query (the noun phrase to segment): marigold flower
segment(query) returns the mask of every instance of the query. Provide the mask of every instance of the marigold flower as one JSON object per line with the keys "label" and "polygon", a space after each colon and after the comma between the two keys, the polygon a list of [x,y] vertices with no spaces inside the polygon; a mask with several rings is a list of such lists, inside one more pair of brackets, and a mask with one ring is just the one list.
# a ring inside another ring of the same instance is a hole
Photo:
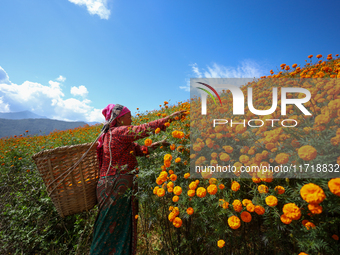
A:
{"label": "marigold flower", "polygon": [[308,254],[304,252],[301,252],[297,255],[308,255]]}
{"label": "marigold flower", "polygon": [[177,202],[179,201],[179,197],[178,196],[174,196],[172,199],[172,201],[176,203]]}
{"label": "marigold flower", "polygon": [[308,209],[312,212],[310,213],[317,214],[321,214],[322,212],[322,206],[321,206],[318,204],[308,204]]}
{"label": "marigold flower", "polygon": [[240,185],[237,181],[233,181],[231,187],[232,190],[236,192],[237,191],[240,189]]}
{"label": "marigold flower", "polygon": [[191,207],[189,207],[189,209],[188,207],[186,211],[188,215],[192,215],[194,213],[194,209]]}
{"label": "marigold flower", "polygon": [[273,207],[277,205],[278,201],[276,197],[271,195],[267,197],[266,197],[265,201],[267,205]]}
{"label": "marigold flower", "polygon": [[217,186],[214,184],[212,184],[208,186],[207,189],[207,190],[210,195],[215,195],[217,192]]}
{"label": "marigold flower", "polygon": [[308,231],[309,230],[312,228],[315,228],[315,224],[311,222],[308,222],[304,225]]}
{"label": "marigold flower", "polygon": [[242,209],[242,204],[240,200],[234,200],[232,204],[234,209],[236,212],[240,212]]}
{"label": "marigold flower", "polygon": [[318,59],[323,57],[322,56],[321,54],[320,54],[319,54],[316,56]]}
{"label": "marigold flower", "polygon": [[173,225],[177,228],[181,227],[182,223],[182,220],[178,217],[176,217],[173,221]]}
{"label": "marigold flower", "polygon": [[217,246],[220,248],[224,247],[225,245],[225,241],[224,240],[220,240],[217,242]]}
{"label": "marigold flower", "polygon": [[167,154],[165,155],[164,156],[164,161],[171,161],[172,159],[172,155],[171,154]]}
{"label": "marigold flower", "polygon": [[195,192],[196,194],[195,190],[191,190],[191,189],[187,191],[187,195],[190,197],[191,197],[195,196]]}
{"label": "marigold flower", "polygon": [[177,175],[175,174],[171,174],[170,177],[171,182],[172,181],[176,181],[177,179]]}
{"label": "marigold flower", "polygon": [[157,192],[159,188],[157,185],[153,190],[153,193],[156,194],[157,194]]}
{"label": "marigold flower", "polygon": [[219,189],[223,190],[225,187],[225,185],[223,184],[219,184],[219,187],[218,185]]}
{"label": "marigold flower", "polygon": [[155,134],[157,134],[161,131],[160,128],[158,128],[155,130]]}
{"label": "marigold flower", "polygon": [[298,150],[298,154],[300,158],[306,161],[312,160],[316,158],[317,154],[317,152],[315,148],[309,145],[307,145],[300,147]]}
{"label": "marigold flower", "polygon": [[187,179],[190,177],[190,173],[186,173],[185,175],[184,173],[184,178]]}
{"label": "marigold flower", "polygon": [[242,163],[247,163],[249,161],[249,157],[246,155],[242,155],[239,157],[239,161]]}
{"label": "marigold flower", "polygon": [[255,206],[251,203],[247,204],[246,207],[247,211],[252,212],[256,211],[255,210]]}
{"label": "marigold flower", "polygon": [[146,147],[147,146],[150,146],[152,144],[152,140],[148,138],[149,139],[146,139],[144,143]]}
{"label": "marigold flower", "polygon": [[175,144],[171,144],[170,147],[171,150],[175,150],[176,146]]}
{"label": "marigold flower", "polygon": [[287,217],[284,213],[283,215],[281,215],[280,219],[283,223],[288,225],[289,224],[292,222],[292,219]]}
{"label": "marigold flower", "polygon": [[241,222],[239,218],[236,216],[232,216],[228,218],[228,225],[233,229],[237,229],[241,226]]}
{"label": "marigold flower", "polygon": [[164,160],[164,165],[166,168],[170,167],[171,163],[171,161],[170,160],[166,160],[165,162]]}
{"label": "marigold flower", "polygon": [[135,219],[138,219],[139,215],[135,215]]}
{"label": "marigold flower", "polygon": [[180,159],[179,157],[175,159],[176,164],[177,163],[181,162],[181,157]]}
{"label": "marigold flower", "polygon": [[335,179],[331,179],[328,183],[328,186],[331,192],[336,195],[339,196],[340,196],[340,178],[333,178]]}
{"label": "marigold flower", "polygon": [[313,56],[314,55],[309,55],[308,58],[312,58]]}
{"label": "marigold flower", "polygon": [[250,222],[252,219],[252,217],[250,213],[246,211],[245,211],[241,213],[241,217],[242,221],[246,222]]}
{"label": "marigold flower", "polygon": [[325,198],[326,197],[324,192],[322,188],[316,184],[310,183],[305,185],[301,188],[300,193],[301,197],[307,202],[310,203],[318,204],[322,202]]}
{"label": "marigold flower", "polygon": [[278,164],[286,164],[289,160],[289,155],[286,153],[278,153],[280,154],[276,155],[275,160]]}
{"label": "marigold flower", "polygon": [[262,184],[263,185],[259,185],[258,188],[259,193],[268,193],[268,187],[267,186]]}
{"label": "marigold flower", "polygon": [[265,209],[261,206],[260,205],[256,205],[255,208],[255,212],[259,215],[263,215],[265,213]]}
{"label": "marigold flower", "polygon": [[223,146],[222,148],[226,151],[224,152],[231,153],[233,152],[233,148],[230,146]]}
{"label": "marigold flower", "polygon": [[175,213],[173,212],[171,212],[168,216],[169,221],[172,222],[173,222],[176,217]]}
{"label": "marigold flower", "polygon": [[175,195],[180,195],[182,192],[182,188],[180,186],[176,186],[173,191]]}
{"label": "marigold flower", "polygon": [[285,192],[285,188],[282,186],[277,186],[273,189],[279,194],[283,194]]}
{"label": "marigold flower", "polygon": [[165,194],[165,190],[163,188],[159,188],[157,191],[157,196],[160,197],[164,196]]}
{"label": "marigold flower", "polygon": [[283,212],[286,216],[287,217],[291,219],[296,220],[300,218],[301,216],[301,212],[299,207],[294,203],[288,203],[283,206]]}
{"label": "marigold flower", "polygon": [[201,198],[205,197],[206,195],[206,189],[203,187],[199,187],[196,191],[196,195]]}

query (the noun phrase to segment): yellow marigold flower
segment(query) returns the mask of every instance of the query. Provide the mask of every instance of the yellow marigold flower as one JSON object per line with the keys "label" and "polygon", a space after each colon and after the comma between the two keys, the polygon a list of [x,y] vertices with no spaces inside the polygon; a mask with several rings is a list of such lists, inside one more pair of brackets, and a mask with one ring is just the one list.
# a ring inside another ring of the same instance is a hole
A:
{"label": "yellow marigold flower", "polygon": [[240,189],[240,184],[238,182],[234,181],[233,180],[231,187],[232,190],[236,192],[237,191]]}
{"label": "yellow marigold flower", "polygon": [[189,207],[189,209],[188,207],[186,211],[188,215],[192,215],[194,213],[194,209],[191,207]]}
{"label": "yellow marigold flower", "polygon": [[333,233],[332,238],[337,241],[339,240],[339,237],[335,234],[334,235]]}
{"label": "yellow marigold flower", "polygon": [[239,161],[242,163],[247,163],[249,161],[249,157],[246,155],[242,155],[239,157]]}
{"label": "yellow marigold flower", "polygon": [[228,225],[233,229],[237,229],[241,226],[241,222],[239,218],[238,217],[233,215],[234,216],[229,217],[228,220]]}
{"label": "yellow marigold flower", "polygon": [[167,183],[167,187],[170,188],[170,187],[173,188],[174,186],[174,184],[170,181],[171,182]]}
{"label": "yellow marigold flower", "polygon": [[260,205],[256,205],[255,208],[255,212],[259,215],[263,215],[265,213],[265,209],[261,206]]}
{"label": "yellow marigold flower", "polygon": [[179,157],[175,159],[176,164],[177,163],[181,162],[181,157],[180,159]]}
{"label": "yellow marigold flower", "polygon": [[196,191],[196,195],[201,198],[205,197],[206,195],[206,189],[203,187],[199,187]]}
{"label": "yellow marigold flower", "polygon": [[157,186],[153,189],[153,193],[156,194],[157,194],[157,190],[160,188]]}
{"label": "yellow marigold flower", "polygon": [[175,174],[171,174],[170,177],[171,182],[172,181],[176,181],[177,179],[177,175]]}
{"label": "yellow marigold flower", "polygon": [[268,187],[267,186],[262,184],[263,185],[259,185],[258,188],[259,193],[268,193]]}
{"label": "yellow marigold flower", "polygon": [[321,206],[318,204],[308,204],[308,209],[312,212],[310,213],[317,214],[321,214],[322,212],[322,206]]}
{"label": "yellow marigold flower", "polygon": [[229,155],[225,153],[221,153],[220,158],[220,160],[226,162],[230,160],[230,156]]}
{"label": "yellow marigold flower", "polygon": [[282,214],[280,218],[283,223],[288,225],[289,224],[292,222],[292,219],[287,217],[284,213],[283,216]]}
{"label": "yellow marigold flower", "polygon": [[224,247],[225,245],[225,241],[224,240],[220,240],[217,242],[217,246],[220,248]]}
{"label": "yellow marigold flower", "polygon": [[267,205],[273,207],[277,205],[278,201],[276,197],[271,195],[267,197],[266,197],[265,201]]}
{"label": "yellow marigold flower", "polygon": [[190,177],[190,173],[186,173],[185,175],[184,173],[184,178],[187,179]]}
{"label": "yellow marigold flower", "polygon": [[247,211],[252,212],[256,211],[255,210],[255,206],[251,203],[247,204],[246,207]]}
{"label": "yellow marigold flower", "polygon": [[247,205],[252,203],[252,201],[248,199],[243,199],[242,202],[243,206],[247,206]]}
{"label": "yellow marigold flower", "polygon": [[173,188],[172,187],[168,187],[168,192],[171,193],[173,192]]}
{"label": "yellow marigold flower", "polygon": [[176,203],[177,202],[179,201],[179,197],[178,196],[174,196],[172,199],[172,201]]}
{"label": "yellow marigold flower", "polygon": [[285,192],[285,188],[282,186],[276,186],[274,190],[279,194],[283,194]]}
{"label": "yellow marigold flower", "polygon": [[227,209],[229,207],[229,203],[225,201],[224,201],[222,205],[223,209]]}
{"label": "yellow marigold flower", "polygon": [[217,186],[214,184],[212,184],[208,186],[207,189],[207,190],[210,195],[215,195],[217,192]]}
{"label": "yellow marigold flower", "polygon": [[247,129],[247,127],[240,124],[238,125],[237,126],[235,130],[236,133],[240,134],[244,133]]}
{"label": "yellow marigold flower", "polygon": [[221,184],[217,187],[220,187],[218,188],[222,190],[226,187],[225,186],[224,184]]}
{"label": "yellow marigold flower", "polygon": [[173,211],[176,217],[177,216],[179,215],[179,208],[178,207],[174,207],[173,210]]}
{"label": "yellow marigold flower", "polygon": [[172,222],[173,222],[176,217],[175,213],[173,212],[171,212],[168,216],[169,221]]}
{"label": "yellow marigold flower", "polygon": [[164,196],[165,194],[165,190],[163,188],[159,188],[157,191],[157,196],[160,197]]}
{"label": "yellow marigold flower", "polygon": [[307,161],[315,159],[317,155],[317,152],[315,148],[309,145],[307,145],[300,147],[298,150],[298,154],[300,158]]}
{"label": "yellow marigold flower", "polygon": [[161,180],[163,179],[159,177],[156,179],[156,183],[159,185],[163,185],[161,184],[165,181]]}
{"label": "yellow marigold flower", "polygon": [[335,179],[331,179],[328,183],[328,186],[331,192],[336,195],[339,196],[340,196],[340,178],[333,178]]}
{"label": "yellow marigold flower", "polygon": [[232,202],[233,207],[236,212],[240,212],[242,209],[242,204],[240,200],[234,200],[233,204]]}
{"label": "yellow marigold flower", "polygon": [[155,134],[157,134],[161,131],[160,128],[158,128],[155,130]]}
{"label": "yellow marigold flower", "polygon": [[223,149],[226,151],[224,152],[231,153],[233,152],[233,148],[230,146],[223,146]]}
{"label": "yellow marigold flower", "polygon": [[174,207],[172,206],[170,206],[169,209],[169,211],[172,211]]}
{"label": "yellow marigold flower", "polygon": [[246,211],[245,211],[241,213],[241,217],[242,221],[246,222],[250,222],[252,219],[252,217],[250,213]]}
{"label": "yellow marigold flower", "polygon": [[191,197],[195,196],[195,192],[196,194],[195,190],[191,190],[191,189],[187,191],[187,195],[190,197]]}
{"label": "yellow marigold flower", "polygon": [[164,125],[164,126],[169,127],[170,125],[169,121],[168,123],[167,121]]}
{"label": "yellow marigold flower", "polygon": [[329,123],[330,119],[330,116],[326,114],[321,114],[317,116],[316,115],[314,123],[317,125],[320,125]]}
{"label": "yellow marigold flower", "polygon": [[175,195],[180,195],[182,192],[182,188],[180,186],[176,186],[173,191]]}
{"label": "yellow marigold flower", "polygon": [[310,183],[305,185],[301,188],[300,193],[301,197],[307,202],[310,203],[318,204],[322,202],[325,198],[326,197],[324,192],[322,188],[316,184]]}
{"label": "yellow marigold flower", "polygon": [[311,222],[307,222],[304,226],[308,229],[306,230],[310,230],[311,228],[315,228],[315,224]]}
{"label": "yellow marigold flower", "polygon": [[147,146],[150,146],[152,144],[152,140],[148,138],[149,139],[146,139],[144,143],[146,147]]}
{"label": "yellow marigold flower", "polygon": [[275,161],[279,164],[286,164],[289,160],[289,155],[286,153],[281,153],[279,154],[275,157]]}
{"label": "yellow marigold flower", "polygon": [[167,154],[165,155],[164,156],[164,161],[171,161],[172,159],[172,155],[171,154]]}
{"label": "yellow marigold flower", "polygon": [[294,203],[287,203],[289,204],[285,204],[283,208],[283,212],[286,216],[287,217],[291,219],[296,220],[300,218],[301,216],[301,212],[299,207]]}
{"label": "yellow marigold flower", "polygon": [[273,143],[267,143],[265,147],[266,149],[270,150],[274,148],[275,148],[275,144]]}
{"label": "yellow marigold flower", "polygon": [[260,183],[261,181],[261,179],[259,178],[252,178],[252,181],[255,183]]}
{"label": "yellow marigold flower", "polygon": [[181,227],[182,223],[182,220],[178,217],[176,217],[173,221],[173,225],[177,228]]}

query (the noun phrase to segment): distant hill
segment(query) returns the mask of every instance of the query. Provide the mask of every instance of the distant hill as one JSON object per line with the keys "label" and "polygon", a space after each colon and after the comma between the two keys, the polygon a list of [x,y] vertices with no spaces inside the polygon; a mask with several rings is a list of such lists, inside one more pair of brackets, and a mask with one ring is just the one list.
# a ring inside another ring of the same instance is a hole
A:
{"label": "distant hill", "polygon": [[60,131],[74,128],[79,127],[86,125],[86,122],[71,122],[63,121],[48,119],[25,119],[17,120],[0,118],[0,138],[8,136],[8,137],[16,135],[24,134],[27,129],[29,135],[46,135],[55,130],[60,130]]}
{"label": "distant hill", "polygon": [[5,119],[47,119],[47,117],[41,116],[36,114],[29,111],[22,111],[20,112],[15,112],[1,113],[0,111],[0,118]]}

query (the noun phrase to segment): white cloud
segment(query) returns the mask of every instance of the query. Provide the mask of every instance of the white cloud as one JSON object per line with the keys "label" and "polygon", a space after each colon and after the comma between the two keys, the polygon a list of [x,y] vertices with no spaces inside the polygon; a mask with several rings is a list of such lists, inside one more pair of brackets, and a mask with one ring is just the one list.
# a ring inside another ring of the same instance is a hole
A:
{"label": "white cloud", "polygon": [[67,79],[61,75],[55,80],[62,82],[63,82]]}
{"label": "white cloud", "polygon": [[[55,81],[49,81],[48,85],[43,85],[38,83],[27,81],[20,85],[9,82],[8,75],[5,83],[0,79],[0,112],[15,112],[27,110],[31,111],[39,115],[54,119],[74,121],[78,120],[81,121],[91,121],[103,122],[104,118],[101,114],[100,110],[90,106],[91,102],[89,99],[80,100],[73,98],[66,98],[60,86],[60,83]],[[78,88],[74,87],[79,95],[87,95],[88,92],[85,86],[81,86]],[[6,73],[1,67],[2,73]]]}
{"label": "white cloud", "polygon": [[7,74],[4,69],[0,66],[0,83],[9,84],[10,84],[9,78]]}
{"label": "white cloud", "polygon": [[71,2],[78,5],[85,5],[88,11],[91,15],[97,15],[102,19],[108,19],[110,15],[110,11],[107,6],[107,0],[68,0]]}
{"label": "white cloud", "polygon": [[86,97],[88,93],[88,91],[86,87],[82,85],[78,87],[79,88],[75,87],[75,86],[71,88],[71,94],[74,96],[79,96]]}
{"label": "white cloud", "polygon": [[[255,61],[249,60],[243,60],[241,64],[236,67],[228,67],[214,63],[210,66],[205,67],[208,69],[199,69],[198,65],[195,63],[191,65],[193,74],[194,74],[194,78],[255,78],[259,78],[264,75],[265,71]],[[188,79],[186,82],[186,86],[180,86],[180,88],[186,91],[190,92],[190,82]]]}

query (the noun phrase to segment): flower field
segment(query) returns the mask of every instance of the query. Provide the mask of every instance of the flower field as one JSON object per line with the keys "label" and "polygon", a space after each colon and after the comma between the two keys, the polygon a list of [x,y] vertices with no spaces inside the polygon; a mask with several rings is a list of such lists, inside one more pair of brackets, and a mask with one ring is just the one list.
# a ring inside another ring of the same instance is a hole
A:
{"label": "flower field", "polygon": [[[139,213],[136,217],[139,222],[139,237],[138,250],[140,254],[340,254],[340,178],[331,178],[321,169],[335,167],[340,164],[340,59],[331,55],[326,56],[309,56],[305,66],[282,64],[276,74],[271,69],[270,74],[240,88],[246,93],[246,88],[252,86],[254,95],[254,108],[262,110],[269,109],[271,102],[271,89],[274,83],[280,88],[285,86],[287,78],[291,87],[303,87],[311,92],[311,100],[304,106],[314,115],[305,117],[297,107],[287,106],[287,118],[295,120],[299,124],[294,130],[269,122],[259,127],[249,128],[242,125],[210,127],[211,119],[200,115],[200,100],[196,98],[172,106],[167,102],[162,103],[159,110],[142,113],[137,110],[132,125],[137,125],[167,116],[176,111],[185,110],[191,114],[168,124],[166,131],[157,130],[147,138],[137,142],[147,145],[166,138],[169,145],[152,150],[148,156],[138,158],[138,185]],[[0,254],[87,254],[92,240],[92,229],[97,209],[64,218],[59,217],[47,193],[31,156],[42,150],[68,145],[92,142],[100,132],[101,124],[60,132],[56,131],[46,136],[29,136],[29,131],[19,137],[0,139]],[[289,164],[315,166],[316,178],[310,178],[306,175],[278,176],[269,172],[253,172],[241,173],[240,168],[270,164],[274,166]],[[218,165],[234,166],[236,170],[228,179],[210,172],[193,173],[190,169],[194,165]],[[220,96],[224,107],[217,107],[211,102],[207,111],[215,110],[222,118],[231,118],[232,99],[230,93],[222,92]],[[269,116],[256,116],[246,110],[245,119],[276,119],[282,121],[279,101],[277,110]],[[288,98],[304,98],[299,94],[288,94]],[[235,117],[235,121],[240,122],[241,118]]]}

